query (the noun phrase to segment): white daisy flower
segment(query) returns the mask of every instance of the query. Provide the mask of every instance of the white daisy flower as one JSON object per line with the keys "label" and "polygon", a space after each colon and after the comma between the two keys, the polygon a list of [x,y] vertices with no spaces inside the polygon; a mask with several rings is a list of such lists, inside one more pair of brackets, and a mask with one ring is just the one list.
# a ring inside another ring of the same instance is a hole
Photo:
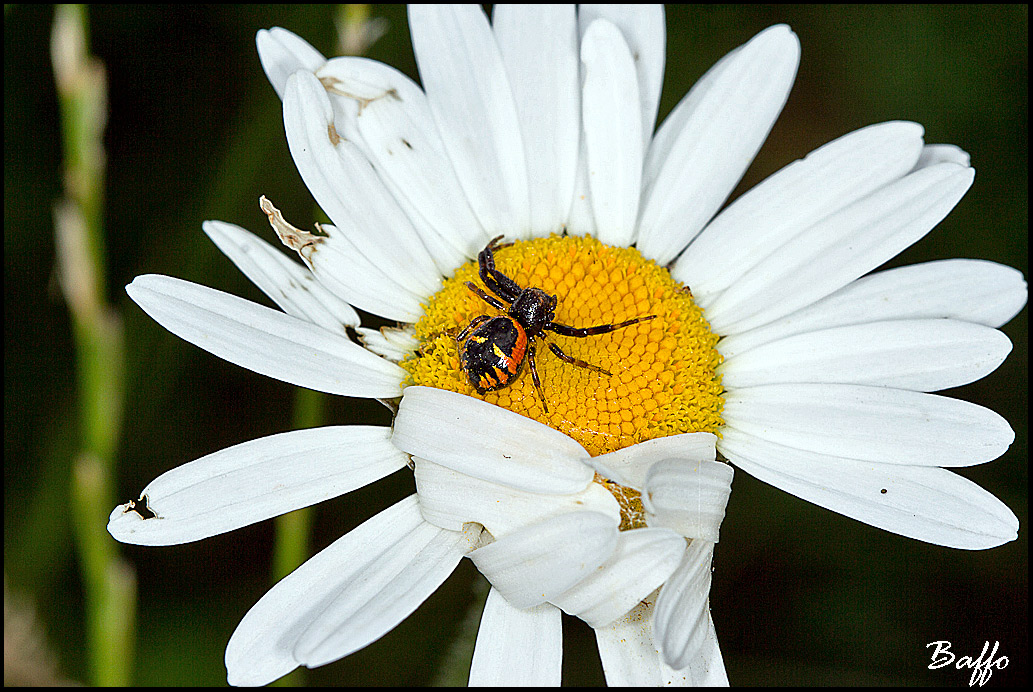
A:
{"label": "white daisy flower", "polygon": [[[303,180],[333,224],[308,233],[291,226],[267,199],[261,203],[280,239],[300,254],[304,267],[238,226],[208,221],[206,233],[283,312],[178,279],[143,275],[126,288],[133,299],[169,331],[229,361],[292,384],[334,394],[382,399],[397,411],[393,427],[345,426],[295,431],[237,445],[167,472],[111,514],[110,533],[125,542],[160,546],[198,540],[346,493],[412,464],[418,491],[335,542],[279,583],[247,613],[228,644],[226,661],[231,684],[265,684],[301,665],[321,666],[374,642],[419,606],[467,555],[491,583],[471,667],[471,684],[559,684],[562,609],[594,627],[609,685],[728,683],[708,605],[712,556],[731,485],[732,465],[804,499],[886,530],[942,545],[976,550],[1015,539],[1018,520],[996,497],[945,468],[983,463],[1002,455],[1014,438],[1008,423],[987,408],[929,393],[980,379],[1001,364],[1012,345],[997,329],[1025,305],[1026,285],[1018,271],[989,262],[954,259],[868,274],[930,231],[964,195],[974,178],[967,154],[953,146],[925,146],[920,125],[892,121],[847,134],[783,169],[722,209],[785,104],[799,61],[799,42],[788,26],[772,26],[716,63],[654,132],[664,65],[665,19],[660,6],[496,6],[491,24],[478,6],[412,6],[409,18],[422,87],[391,67],[362,58],[326,58],[283,28],[258,33],[262,66],[282,99],[288,144]],[[365,330],[352,306],[400,323],[397,329]]]}

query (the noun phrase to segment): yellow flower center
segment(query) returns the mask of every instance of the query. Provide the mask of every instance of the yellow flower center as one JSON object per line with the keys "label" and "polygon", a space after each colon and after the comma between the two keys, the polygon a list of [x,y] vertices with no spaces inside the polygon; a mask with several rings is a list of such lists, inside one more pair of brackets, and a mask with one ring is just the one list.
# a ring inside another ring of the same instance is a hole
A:
{"label": "yellow flower center", "polygon": [[[718,432],[721,425],[722,387],[715,371],[722,358],[715,348],[718,336],[713,334],[688,289],[674,281],[667,270],[644,258],[636,249],[609,247],[590,237],[551,236],[502,247],[495,252],[496,268],[523,288],[536,287],[558,298],[554,322],[578,328],[617,323],[651,315],[655,318],[603,334],[583,337],[564,336],[548,331],[536,339],[536,366],[548,411],[535,387],[528,362],[503,387],[480,394],[462,368],[457,338],[475,317],[504,315],[464,285],[468,280],[492,294],[479,278],[477,262],[465,263],[428,302],[415,330],[421,347],[400,364],[411,374],[407,384],[432,386],[475,397],[535,419],[575,439],[594,456],[659,437],[688,432]],[[547,346],[552,343],[569,356],[607,371],[603,372],[560,360]]]}

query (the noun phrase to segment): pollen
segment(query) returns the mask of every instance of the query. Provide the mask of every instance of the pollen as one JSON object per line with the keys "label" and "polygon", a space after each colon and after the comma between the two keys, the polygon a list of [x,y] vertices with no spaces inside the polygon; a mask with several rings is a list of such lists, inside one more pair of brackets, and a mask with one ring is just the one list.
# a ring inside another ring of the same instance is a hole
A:
{"label": "pollen", "polygon": [[[689,432],[720,432],[723,388],[716,370],[722,359],[715,347],[719,337],[712,332],[689,289],[672,280],[668,270],[643,257],[635,248],[609,247],[590,237],[552,236],[503,246],[495,252],[496,268],[523,288],[536,287],[558,298],[554,322],[578,328],[617,323],[651,315],[655,318],[603,334],[584,337],[563,336],[547,330],[537,341],[536,364],[547,409],[535,387],[528,363],[502,388],[478,394],[461,366],[457,336],[477,316],[503,314],[471,291],[464,283],[470,281],[490,293],[480,280],[475,260],[462,266],[425,305],[425,314],[414,327],[420,347],[400,364],[409,374],[406,384],[433,386],[476,397],[544,423],[576,440],[594,457],[651,439]],[[587,368],[563,361],[547,347],[551,342],[571,357],[603,370]]]}

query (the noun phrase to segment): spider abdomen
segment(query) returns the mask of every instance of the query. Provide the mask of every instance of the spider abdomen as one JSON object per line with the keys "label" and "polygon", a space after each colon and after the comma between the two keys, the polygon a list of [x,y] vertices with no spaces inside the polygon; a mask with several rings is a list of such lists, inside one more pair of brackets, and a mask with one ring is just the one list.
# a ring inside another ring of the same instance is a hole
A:
{"label": "spider abdomen", "polygon": [[467,372],[470,382],[480,394],[505,387],[519,374],[527,351],[528,341],[527,334],[523,326],[514,318],[507,316],[493,317],[474,327],[461,343],[460,356],[462,368]]}

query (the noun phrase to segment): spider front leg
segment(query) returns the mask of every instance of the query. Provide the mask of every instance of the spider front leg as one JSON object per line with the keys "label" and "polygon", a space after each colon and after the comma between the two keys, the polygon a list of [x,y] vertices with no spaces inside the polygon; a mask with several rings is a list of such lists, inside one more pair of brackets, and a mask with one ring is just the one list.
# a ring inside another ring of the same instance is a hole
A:
{"label": "spider front leg", "polygon": [[608,324],[582,328],[578,328],[553,322],[543,328],[565,336],[578,337],[584,337],[608,333],[622,328],[653,319],[658,316],[654,315],[650,315],[614,324]]}
{"label": "spider front leg", "polygon": [[502,311],[507,311],[507,307],[497,299],[478,287],[473,282],[467,281],[465,283],[468,288],[492,306]]}
{"label": "spider front leg", "polygon": [[498,243],[504,237],[500,235],[492,239],[486,247],[478,255],[479,273],[480,277],[487,287],[508,303],[513,303],[523,290],[517,283],[495,268],[493,251],[514,244],[512,243]]}

